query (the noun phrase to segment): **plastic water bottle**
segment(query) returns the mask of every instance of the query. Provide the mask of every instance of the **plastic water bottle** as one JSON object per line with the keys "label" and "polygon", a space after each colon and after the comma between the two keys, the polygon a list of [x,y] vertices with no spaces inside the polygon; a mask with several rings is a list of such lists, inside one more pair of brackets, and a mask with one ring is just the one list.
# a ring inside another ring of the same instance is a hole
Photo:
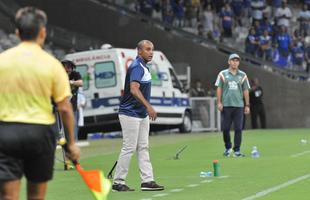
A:
{"label": "plastic water bottle", "polygon": [[212,176],[212,172],[210,171],[206,172],[202,171],[200,173],[200,177],[204,178],[207,177],[211,177]]}
{"label": "plastic water bottle", "polygon": [[256,146],[253,146],[251,153],[252,158],[259,158],[260,156],[260,155],[258,151]]}
{"label": "plastic water bottle", "polygon": [[301,144],[303,145],[305,145],[309,142],[305,139],[301,139]]}

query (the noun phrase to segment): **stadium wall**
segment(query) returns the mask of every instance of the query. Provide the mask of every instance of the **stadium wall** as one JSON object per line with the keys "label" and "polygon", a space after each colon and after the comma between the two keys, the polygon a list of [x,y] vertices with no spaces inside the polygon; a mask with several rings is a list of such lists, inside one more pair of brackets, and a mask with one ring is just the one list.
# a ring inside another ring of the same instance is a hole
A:
{"label": "stadium wall", "polygon": [[[132,17],[127,15],[125,11],[112,9],[104,6],[100,6],[96,1],[76,0],[68,0],[64,1],[58,0],[43,0],[39,1],[25,0],[15,0],[21,5],[34,5],[43,9],[48,13],[49,19],[49,23],[74,31],[102,39],[106,43],[112,44],[116,47],[134,48],[139,40],[144,39],[148,39],[154,42],[155,48],[163,51],[172,62],[182,62],[189,63],[192,68],[192,80],[199,79],[205,84],[213,84],[219,71],[223,69],[227,66],[227,55],[214,49],[203,46],[193,42],[172,31],[168,32],[159,27],[154,26],[152,23],[144,21],[139,17]],[[258,77],[264,90],[264,99],[267,116],[267,124],[268,128],[298,128],[310,127],[310,83],[295,81],[283,76],[267,71],[247,62],[242,62],[240,68],[246,72],[249,78]],[[249,119],[246,125],[249,126]]]}

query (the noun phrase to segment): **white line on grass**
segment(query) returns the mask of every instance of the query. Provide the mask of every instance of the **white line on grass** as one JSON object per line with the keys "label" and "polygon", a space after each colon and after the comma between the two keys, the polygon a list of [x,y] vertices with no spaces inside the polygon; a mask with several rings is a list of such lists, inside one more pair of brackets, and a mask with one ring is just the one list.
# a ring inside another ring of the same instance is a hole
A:
{"label": "white line on grass", "polygon": [[[162,193],[156,194],[152,196],[153,198],[166,196],[170,194],[170,193],[174,193],[183,191],[185,189],[183,188],[175,188],[177,189],[172,189],[167,193]],[[200,186],[200,184],[190,184],[185,187],[192,188]],[[213,180],[203,180],[199,183],[208,183],[213,182]],[[230,176],[221,176],[221,178],[227,178]],[[140,199],[143,200],[153,200],[150,198],[146,199]]]}
{"label": "white line on grass", "polygon": [[191,184],[187,185],[187,187],[196,187],[200,185],[198,184]]}
{"label": "white line on grass", "polygon": [[161,177],[157,177],[157,179],[165,180],[166,179],[183,179],[181,180],[186,179],[195,179],[198,177],[196,176],[181,176],[178,175],[174,176],[169,176]]}
{"label": "white line on grass", "polygon": [[171,192],[180,192],[184,190],[183,188],[176,188],[178,189],[173,189],[169,191]]}
{"label": "white line on grass", "polygon": [[220,179],[229,178],[229,176],[219,176],[221,177],[217,177]]}
{"label": "white line on grass", "polygon": [[160,194],[156,194],[151,197],[161,197],[169,195],[168,193],[158,193]]}
{"label": "white line on grass", "polygon": [[310,151],[303,151],[305,152],[297,153],[290,156],[292,157],[297,157],[310,153]]}
{"label": "white line on grass", "polygon": [[213,181],[214,180],[203,180],[199,183],[209,183]]}
{"label": "white line on grass", "polygon": [[295,179],[290,180],[284,183],[273,187],[257,193],[254,195],[247,197],[241,200],[253,200],[260,197],[264,196],[268,194],[276,191],[286,187],[290,185],[294,184],[298,182],[306,179],[310,177],[310,174],[309,174],[302,176]]}

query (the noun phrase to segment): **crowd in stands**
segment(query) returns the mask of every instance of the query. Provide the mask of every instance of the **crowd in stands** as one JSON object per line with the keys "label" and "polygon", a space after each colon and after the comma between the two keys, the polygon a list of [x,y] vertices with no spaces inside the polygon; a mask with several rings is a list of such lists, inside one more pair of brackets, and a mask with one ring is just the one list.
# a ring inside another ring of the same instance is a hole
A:
{"label": "crowd in stands", "polygon": [[115,2],[129,5],[130,8],[147,16],[159,19],[165,25],[167,30],[172,26],[195,33],[200,36],[218,42],[223,42],[227,45],[262,59],[273,62],[279,67],[296,71],[305,72],[309,72],[310,60],[310,33],[309,29],[310,15],[310,0],[297,0],[293,1],[281,0],[130,0],[118,0]]}
{"label": "crowd in stands", "polygon": [[[310,0],[205,0],[115,0],[114,3],[120,4],[124,4],[134,11],[142,13],[143,15],[159,19],[168,30],[173,26],[196,34],[203,38],[207,38],[216,42],[222,42],[231,47],[267,61],[271,61],[278,67],[295,71],[306,72],[310,73]],[[15,34],[7,34],[0,29],[0,52],[18,43],[19,41]],[[61,60],[66,53],[62,48],[53,47],[52,43],[47,43],[44,48]]]}
{"label": "crowd in stands", "polygon": [[[260,1],[256,0],[251,2],[252,8],[252,24],[250,27],[245,43],[245,52],[257,57],[259,57],[265,60],[273,61],[276,65],[280,67],[302,72],[305,71],[309,72],[309,58],[310,54],[309,50],[309,41],[307,44],[306,39],[309,35],[310,12],[306,3],[298,5],[303,8],[295,11],[298,13],[293,21],[293,11],[285,0],[279,1],[273,1],[271,12],[265,11],[267,5],[264,4],[264,1]],[[257,2],[261,2],[261,7],[253,10],[253,5]],[[256,12],[260,12],[258,16]],[[295,27],[293,22],[296,22]]]}

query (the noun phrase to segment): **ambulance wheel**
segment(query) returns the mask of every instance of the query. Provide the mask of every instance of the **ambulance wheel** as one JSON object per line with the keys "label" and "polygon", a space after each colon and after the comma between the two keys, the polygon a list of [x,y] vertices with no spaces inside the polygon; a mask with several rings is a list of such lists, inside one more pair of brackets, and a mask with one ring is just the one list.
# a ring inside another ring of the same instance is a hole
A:
{"label": "ambulance wheel", "polygon": [[186,111],[183,118],[183,121],[179,128],[180,133],[190,133],[192,130],[192,122],[190,113],[187,111]]}

